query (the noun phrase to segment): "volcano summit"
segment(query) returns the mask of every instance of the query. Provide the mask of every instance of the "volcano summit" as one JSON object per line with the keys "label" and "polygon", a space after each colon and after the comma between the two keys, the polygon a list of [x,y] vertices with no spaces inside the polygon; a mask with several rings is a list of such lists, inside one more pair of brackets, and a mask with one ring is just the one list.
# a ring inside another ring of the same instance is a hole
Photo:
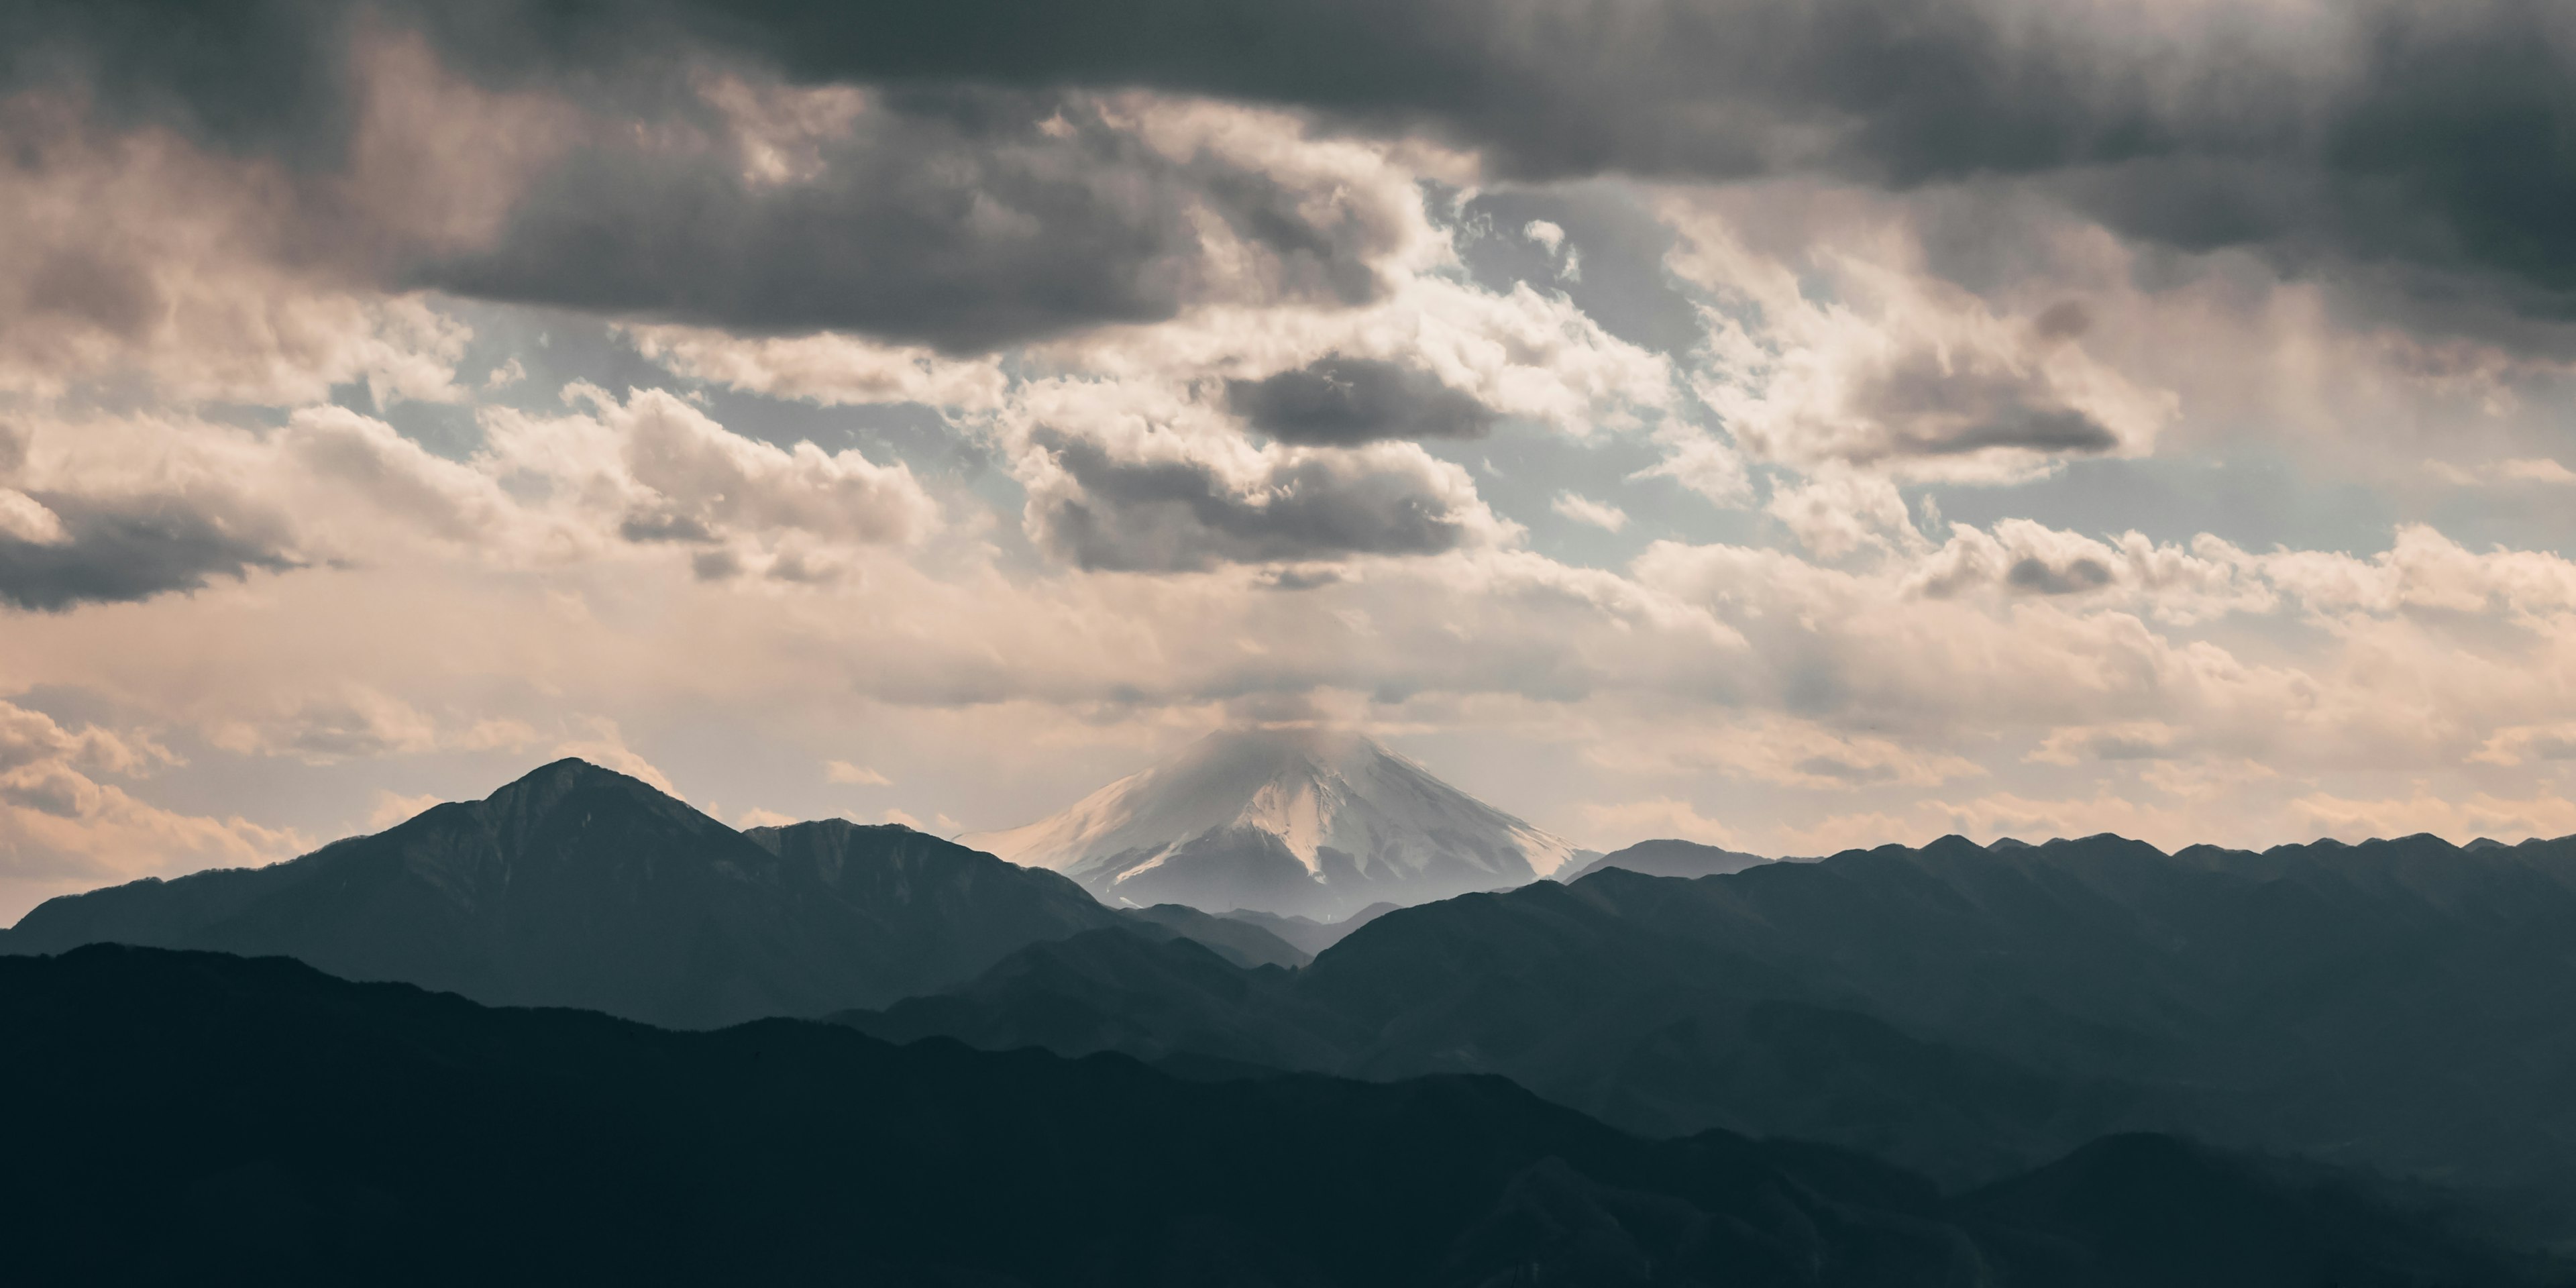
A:
{"label": "volcano summit", "polygon": [[1074,878],[1106,901],[1145,905],[1175,901],[1214,911],[1241,908],[1335,919],[1377,902],[1420,903],[1468,892],[1517,886],[1555,872],[1576,852],[1572,844],[1487,805],[1364,735],[1307,728],[1245,727],[1213,733],[1164,762],[1108,785],[1053,817],[1018,829],[960,837],[964,843],[1022,864],[1050,868]]}

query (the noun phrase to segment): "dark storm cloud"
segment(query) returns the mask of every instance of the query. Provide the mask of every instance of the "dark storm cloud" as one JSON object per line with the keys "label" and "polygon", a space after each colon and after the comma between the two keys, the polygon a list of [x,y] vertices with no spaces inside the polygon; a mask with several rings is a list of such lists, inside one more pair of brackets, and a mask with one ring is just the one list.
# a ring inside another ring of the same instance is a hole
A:
{"label": "dark storm cloud", "polygon": [[54,613],[85,603],[138,601],[168,592],[196,590],[217,577],[243,577],[253,569],[282,570],[296,565],[274,543],[242,533],[179,498],[141,498],[111,501],[37,493],[33,495],[59,517],[68,539],[50,544],[28,543],[0,533],[0,605]]}
{"label": "dark storm cloud", "polygon": [[16,0],[0,8],[0,90],[77,87],[114,125],[166,125],[224,146],[275,153],[299,160],[328,160],[345,141],[350,93],[346,48],[356,14],[351,5],[319,0],[165,0]]}
{"label": "dark storm cloud", "polygon": [[1961,0],[1645,0],[1616,8],[1538,0],[958,0],[928,5],[899,0],[656,0],[614,5],[575,0],[97,0],[23,0],[0,19],[13,80],[79,76],[122,116],[180,125],[243,146],[295,147],[340,137],[348,95],[347,38],[362,27],[423,30],[457,70],[492,86],[553,85],[634,105],[657,96],[631,82],[670,74],[700,53],[755,59],[799,81],[1041,88],[1137,86],[1308,106],[1359,120],[1430,125],[1492,152],[1514,173],[1555,177],[1615,170],[1708,174],[1751,173],[1776,155],[1775,127],[1832,120],[1853,154],[1874,156],[1893,175],[1922,177],[1968,167],[2029,168],[2136,151],[2155,134],[2141,109],[2105,99],[2098,75],[2023,53],[1984,6]]}
{"label": "dark storm cloud", "polygon": [[1430,373],[1384,360],[1347,357],[1336,353],[1299,368],[1258,380],[1227,382],[1228,407],[1257,429],[1281,441],[1300,445],[1345,446],[1390,439],[1473,438],[1489,431],[1497,416],[1473,396],[1449,387]]}
{"label": "dark storm cloud", "polygon": [[[689,112],[688,72],[715,64],[807,82],[842,81],[946,92],[1142,87],[1300,106],[1351,128],[1425,130],[1480,150],[1502,175],[1557,179],[1608,172],[1710,179],[1807,172],[1896,188],[2007,177],[2040,184],[2127,233],[2187,249],[2254,246],[2294,271],[2367,264],[2422,297],[2473,290],[2530,313],[2576,312],[2576,44],[2567,7],[2544,0],[2351,0],[2294,29],[2263,6],[2197,6],[2187,13],[2009,0],[1635,0],[1615,5],[1527,0],[955,0],[940,4],[741,0],[613,5],[532,0],[386,0],[356,8],[314,0],[69,4],[30,0],[0,18],[9,83],[82,79],[117,120],[171,120],[231,146],[326,158],[347,125],[349,35],[359,29],[423,29],[457,73],[487,85],[546,88],[608,113]],[[1170,204],[1150,191],[1128,210],[1050,166],[996,160],[971,177],[1035,218],[1064,220],[1060,258],[938,229],[963,192],[913,167],[1016,141],[932,130],[794,198],[738,192],[696,160],[585,155],[547,182],[491,257],[437,266],[430,279],[473,292],[770,329],[832,324],[968,347],[1100,320],[1163,316],[1189,288],[1169,262]],[[1338,252],[1295,243],[1321,234],[1242,178],[1203,177],[1197,188],[1257,239],[1312,258],[1316,288],[1345,297],[1362,288]],[[928,234],[921,265],[880,239]],[[1130,159],[1071,150],[1116,176]]]}
{"label": "dark storm cloud", "polygon": [[2014,563],[2007,572],[2005,581],[2015,590],[2050,596],[2084,593],[2107,586],[2114,577],[2113,570],[2099,559],[2079,556],[2060,565],[2052,564],[2036,556],[2028,556]]}
{"label": "dark storm cloud", "polygon": [[1279,462],[1248,491],[1203,461],[1121,459],[1097,441],[1045,432],[1036,440],[1075,485],[1071,492],[1033,497],[1030,511],[1044,541],[1063,556],[1086,570],[1198,571],[1224,563],[1294,562],[1370,554],[1425,555],[1458,548],[1470,535],[1455,498],[1442,493],[1431,476],[1338,455],[1315,455]]}
{"label": "dark storm cloud", "polygon": [[2046,453],[2103,453],[2120,447],[2119,437],[2097,419],[2060,401],[2044,380],[2025,373],[1943,363],[1938,355],[1924,353],[1891,365],[1859,385],[1852,394],[1850,410],[1883,430],[1878,442],[1863,447],[1864,456],[1956,456],[1993,448],[2017,448]]}
{"label": "dark storm cloud", "polygon": [[2002,175],[2062,180],[2067,195],[2116,228],[2190,249],[2254,245],[2296,269],[2322,259],[2484,279],[2519,308],[2556,313],[2576,299],[2576,174],[2576,19],[2548,0],[2480,0],[2454,5],[2354,0],[2286,30],[2259,7],[2212,7],[2169,17],[2004,0],[1646,0],[1613,6],[1525,0],[1150,0],[1104,4],[963,0],[901,12],[785,2],[724,7],[727,17],[679,19],[808,78],[962,77],[1025,84],[1132,84],[1304,105],[1357,124],[1425,128],[1480,149],[1505,173],[1546,179],[1614,172],[1714,179],[1808,170],[1898,187]]}
{"label": "dark storm cloud", "polygon": [[[680,10],[497,3],[344,6],[236,0],[203,12],[130,4],[11,7],[0,28],[20,44],[0,54],[0,91],[37,87],[76,92],[111,126],[166,125],[216,149],[288,159],[285,246],[386,284],[762,334],[844,329],[956,351],[985,351],[1103,323],[1156,321],[1208,300],[1357,304],[1382,289],[1373,261],[1409,231],[1380,194],[1293,190],[1255,164],[1159,153],[1080,93],[913,79],[881,89],[846,133],[815,138],[812,170],[784,178],[749,174],[733,121],[702,92],[708,75],[734,74],[773,84],[775,74],[687,35]],[[449,73],[494,89],[539,90],[585,110],[588,121],[518,197],[487,244],[430,250],[381,225],[385,213],[330,183],[360,112],[361,38],[425,31]],[[42,284],[53,306],[112,319],[139,312],[97,266],[66,262]],[[1255,259],[1219,267],[1209,259],[1206,222],[1213,218]]]}
{"label": "dark storm cloud", "polygon": [[1216,293],[1195,218],[1210,211],[1274,261],[1279,292],[1296,300],[1359,303],[1380,288],[1370,261],[1399,231],[1364,206],[1320,216],[1270,177],[1205,158],[1171,160],[1065,96],[957,88],[893,94],[863,114],[852,135],[823,146],[813,178],[775,184],[746,179],[730,149],[681,154],[639,146],[589,147],[552,173],[521,203],[496,247],[419,268],[414,280],[462,294],[717,326],[741,332],[859,331],[963,351],[987,349],[1100,323],[1157,321]]}

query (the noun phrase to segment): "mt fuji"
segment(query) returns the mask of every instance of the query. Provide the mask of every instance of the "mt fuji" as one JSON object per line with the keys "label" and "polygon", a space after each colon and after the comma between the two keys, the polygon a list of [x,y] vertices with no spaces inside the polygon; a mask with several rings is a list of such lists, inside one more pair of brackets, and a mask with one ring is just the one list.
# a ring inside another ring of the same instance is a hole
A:
{"label": "mt fuji", "polygon": [[1311,728],[1241,727],[1213,733],[1166,761],[1100,789],[1052,818],[1012,830],[968,835],[961,842],[1021,864],[1053,869],[1077,880],[1105,901],[1143,905],[1176,901],[1211,911],[1243,909],[1334,918],[1378,902],[1419,903],[1473,891],[1514,887],[1558,871],[1577,848],[1444,783],[1422,766],[1364,735]]}

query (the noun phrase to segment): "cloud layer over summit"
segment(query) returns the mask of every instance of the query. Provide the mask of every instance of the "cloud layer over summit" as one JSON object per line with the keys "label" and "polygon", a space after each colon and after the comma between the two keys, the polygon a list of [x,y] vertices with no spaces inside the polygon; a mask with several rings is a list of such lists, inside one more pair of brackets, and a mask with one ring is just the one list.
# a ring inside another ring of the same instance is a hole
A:
{"label": "cloud layer over summit", "polygon": [[2576,423],[2576,12],[2544,3],[2363,0],[1574,0],[865,4],[35,3],[0,15],[0,916],[64,889],[285,855],[569,753],[655,778],[729,820],[843,814],[951,832],[1025,824],[1222,722],[1358,725],[1550,832],[1605,847],[1668,834],[1787,854],[1957,832],[2249,843],[2432,830],[2460,839],[2576,832]]}

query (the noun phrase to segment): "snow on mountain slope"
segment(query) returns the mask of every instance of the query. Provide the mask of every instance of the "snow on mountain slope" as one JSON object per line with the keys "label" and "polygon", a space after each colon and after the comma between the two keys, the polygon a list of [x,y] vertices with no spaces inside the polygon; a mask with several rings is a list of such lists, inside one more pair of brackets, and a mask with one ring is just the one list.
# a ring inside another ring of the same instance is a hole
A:
{"label": "snow on mountain slope", "polygon": [[1182,902],[1214,912],[1237,909],[1335,916],[1381,901],[1411,903],[1521,884],[1557,870],[1575,848],[1442,782],[1422,767],[1362,735],[1306,728],[1249,727],[1213,733],[1168,761],[1106,786],[1053,818],[1010,831],[968,835],[960,841],[1019,863],[1061,870],[1112,903]]}

